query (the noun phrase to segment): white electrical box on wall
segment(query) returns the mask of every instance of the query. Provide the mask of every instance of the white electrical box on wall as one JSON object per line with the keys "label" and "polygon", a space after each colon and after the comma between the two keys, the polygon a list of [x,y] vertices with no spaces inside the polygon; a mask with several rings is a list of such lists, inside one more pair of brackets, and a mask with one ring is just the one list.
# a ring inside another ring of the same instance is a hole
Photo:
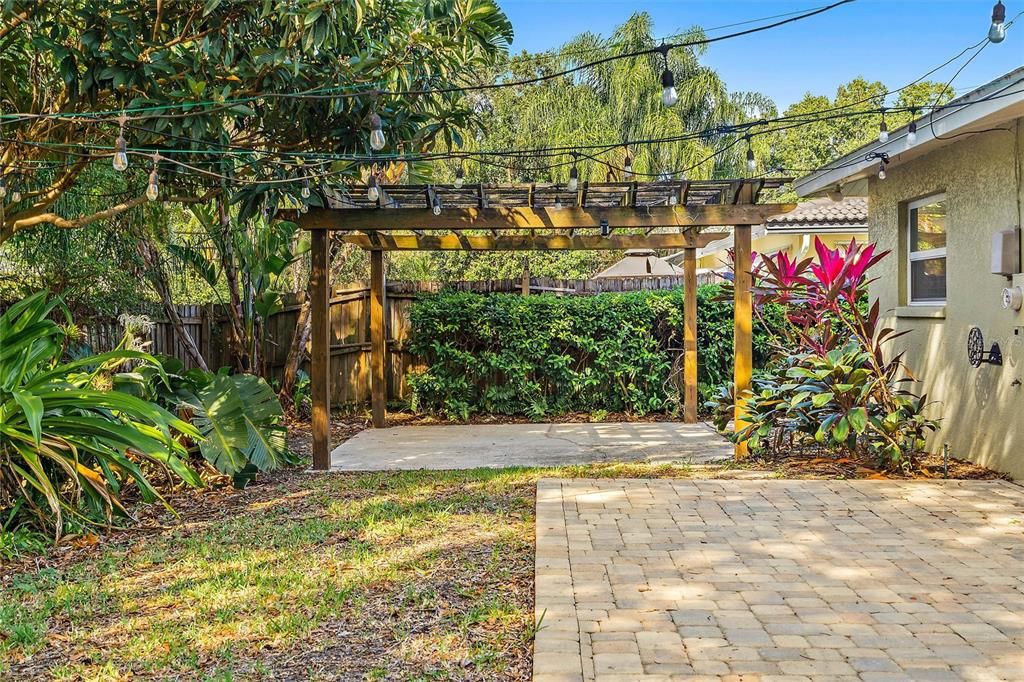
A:
{"label": "white electrical box on wall", "polygon": [[997,232],[993,235],[992,244],[992,255],[991,270],[992,274],[1007,276],[1012,276],[1021,272],[1020,261],[1020,229],[1009,229]]}

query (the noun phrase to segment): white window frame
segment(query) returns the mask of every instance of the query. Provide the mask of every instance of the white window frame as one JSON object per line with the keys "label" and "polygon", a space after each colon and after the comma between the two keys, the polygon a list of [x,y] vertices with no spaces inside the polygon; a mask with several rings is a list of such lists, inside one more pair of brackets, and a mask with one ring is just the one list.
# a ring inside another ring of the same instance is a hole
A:
{"label": "white window frame", "polygon": [[[929,205],[946,201],[946,193],[942,192],[906,203],[906,213],[907,221],[904,227],[907,252],[907,270],[906,275],[907,297],[907,304],[911,306],[942,306],[946,305],[946,299],[932,299],[914,300],[912,264],[914,262],[939,258],[947,259],[947,288],[948,286],[948,263],[946,247],[919,251],[913,251],[912,236],[913,232],[911,223],[913,210]],[[948,219],[948,204],[947,206],[947,221]]]}

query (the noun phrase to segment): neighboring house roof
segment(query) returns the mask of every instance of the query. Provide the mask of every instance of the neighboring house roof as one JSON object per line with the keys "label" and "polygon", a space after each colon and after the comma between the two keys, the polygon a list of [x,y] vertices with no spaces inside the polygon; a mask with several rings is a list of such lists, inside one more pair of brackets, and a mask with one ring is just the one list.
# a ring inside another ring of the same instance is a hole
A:
{"label": "neighboring house roof", "polygon": [[801,233],[830,231],[837,232],[866,231],[868,212],[867,199],[862,197],[846,197],[839,201],[834,201],[829,198],[816,199],[801,203],[791,212],[769,217],[764,224],[768,232],[797,232]]}
{"label": "neighboring house roof", "polygon": [[795,181],[794,187],[799,196],[812,196],[840,189],[845,196],[867,195],[867,178],[877,172],[880,154],[888,155],[889,167],[901,165],[962,138],[964,134],[983,131],[1024,116],[1024,67],[1020,67],[967,94],[963,95],[917,119],[917,142],[909,147],[906,140],[909,125],[890,132],[888,141],[884,143],[874,141]]}
{"label": "neighboring house roof", "polygon": [[[769,217],[764,224],[752,227],[751,237],[755,241],[770,234],[816,234],[832,232],[845,233],[868,232],[868,205],[866,197],[845,197],[838,202],[828,198],[810,200],[800,203],[792,212]],[[729,232],[721,238],[698,250],[698,257],[703,257],[733,247],[733,234]],[[668,256],[665,260],[676,261],[682,258],[684,252],[678,252]]]}
{"label": "neighboring house roof", "polygon": [[663,259],[657,257],[654,250],[646,249],[627,250],[624,258],[594,276],[594,278],[675,276],[683,274],[682,270]]}

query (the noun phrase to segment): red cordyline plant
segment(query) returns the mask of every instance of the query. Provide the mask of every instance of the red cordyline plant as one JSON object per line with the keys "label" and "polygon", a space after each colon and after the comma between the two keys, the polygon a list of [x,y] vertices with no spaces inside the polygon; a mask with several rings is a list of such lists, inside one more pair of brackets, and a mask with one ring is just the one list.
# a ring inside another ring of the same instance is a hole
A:
{"label": "red cordyline plant", "polygon": [[784,252],[758,257],[754,274],[755,312],[772,302],[785,308],[790,327],[779,331],[776,362],[755,383],[755,390],[747,405],[751,423],[735,434],[736,439],[747,439],[753,451],[775,451],[786,441],[793,443],[796,437],[812,438],[823,447],[848,453],[873,453],[887,466],[909,467],[922,446],[925,434],[938,424],[921,413],[927,401],[903,387],[914,380],[900,353],[886,359],[883,344],[906,333],[879,327],[879,302],[866,306],[869,269],[890,253],[877,251],[874,244],[862,245],[853,240],[845,247],[830,249],[816,237],[817,263],[811,258],[796,260]]}

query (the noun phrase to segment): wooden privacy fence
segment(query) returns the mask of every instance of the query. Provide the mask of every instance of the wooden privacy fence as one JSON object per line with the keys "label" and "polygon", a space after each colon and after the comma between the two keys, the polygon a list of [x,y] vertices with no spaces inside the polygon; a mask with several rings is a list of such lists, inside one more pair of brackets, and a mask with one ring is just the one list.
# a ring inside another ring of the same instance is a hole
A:
{"label": "wooden privacy fence", "polygon": [[[215,351],[214,326],[220,315],[215,306],[189,305],[174,306],[182,320],[185,331],[189,334],[208,363],[219,353]],[[182,341],[168,320],[149,318],[153,328],[146,336],[150,344],[147,351],[154,354],[164,354],[180,358],[188,370],[196,366],[189,356]],[[120,342],[124,333],[124,328],[119,318],[93,320],[82,325],[83,337],[82,342],[91,347],[94,352],[104,352],[114,349]],[[210,366],[216,366],[217,362],[212,362]]]}
{"label": "wooden privacy fence", "polygon": [[[365,403],[371,400],[370,288],[368,283],[359,282],[332,287],[329,321],[330,331],[331,403],[336,406]],[[483,281],[466,281],[442,284],[434,282],[389,282],[386,286],[384,313],[386,348],[385,375],[388,401],[404,400],[408,395],[406,376],[410,369],[419,367],[421,362],[406,349],[411,331],[411,308],[418,295],[444,289],[482,293],[501,293],[522,294],[524,279],[499,279]],[[683,276],[660,277],[635,277],[571,280],[531,277],[529,283],[530,294],[567,295],[592,295],[600,293],[651,290],[670,290],[683,287]],[[288,305],[268,321],[266,328],[269,341],[265,353],[271,377],[281,378],[299,310],[299,305]],[[699,285],[721,281],[709,273],[697,276]],[[307,362],[302,369],[309,371]]]}

